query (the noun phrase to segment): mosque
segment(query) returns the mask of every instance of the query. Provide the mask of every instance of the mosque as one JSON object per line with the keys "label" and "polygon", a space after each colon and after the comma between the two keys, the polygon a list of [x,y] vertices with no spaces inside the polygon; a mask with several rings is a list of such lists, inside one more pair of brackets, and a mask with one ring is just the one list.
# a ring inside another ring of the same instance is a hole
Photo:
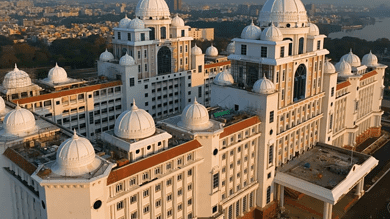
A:
{"label": "mosque", "polygon": [[[140,0],[136,9],[136,19],[124,18],[114,30],[113,53],[103,52],[98,63],[99,74],[106,83],[70,79],[58,65],[50,72],[47,79],[41,80],[37,86],[18,68],[7,74],[1,88],[2,94],[17,104],[0,100],[0,135],[3,171],[0,176],[2,197],[12,197],[1,200],[3,209],[13,209],[9,218],[174,219],[207,219],[270,218],[284,209],[285,190],[293,190],[323,202],[323,219],[332,219],[332,207],[352,191],[359,199],[364,193],[364,178],[379,162],[370,155],[350,151],[370,137],[379,137],[381,132],[381,101],[383,97],[383,79],[386,66],[379,63],[377,57],[370,52],[361,59],[351,52],[347,54],[334,66],[325,56],[330,52],[323,47],[325,35],[321,35],[317,26],[309,22],[305,8],[300,0],[268,0],[259,14],[258,25],[252,21],[227,48],[228,58],[220,56],[213,45],[203,54],[199,47],[190,48],[191,39],[183,20],[177,16],[172,19],[164,0]],[[40,114],[33,102],[40,102],[46,110],[53,112],[63,106],[64,95],[75,96],[68,104],[82,104],[88,123],[101,118],[104,108],[95,115],[96,99],[108,101],[108,110],[116,104],[116,97],[123,107],[113,113],[111,128],[102,129],[98,140],[91,142],[86,135],[70,132],[69,127],[78,130],[81,126],[65,126],[56,122],[58,116],[63,116],[63,110],[52,114],[56,119]],[[157,98],[167,108],[157,109],[147,103],[148,98]],[[175,91],[181,93],[179,101],[169,103]],[[110,98],[116,95],[114,102],[109,105]],[[206,97],[205,88],[212,90]],[[168,115],[162,113],[165,109],[172,113]],[[44,105],[48,99],[51,105]]]}

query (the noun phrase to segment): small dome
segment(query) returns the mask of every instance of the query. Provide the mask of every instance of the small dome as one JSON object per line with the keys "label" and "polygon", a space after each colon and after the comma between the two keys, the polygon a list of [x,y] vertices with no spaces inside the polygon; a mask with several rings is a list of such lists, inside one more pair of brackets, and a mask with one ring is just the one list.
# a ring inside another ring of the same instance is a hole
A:
{"label": "small dome", "polygon": [[274,26],[273,22],[270,26],[264,29],[261,35],[261,40],[270,41],[282,41],[283,39],[283,35],[281,31],[278,27]]}
{"label": "small dome", "polygon": [[152,117],[149,113],[142,109],[139,109],[136,105],[134,100],[131,110],[127,110],[121,113],[117,120],[116,118],[114,131],[115,135],[121,138],[130,139],[139,139],[148,137],[154,134],[156,129],[155,127],[155,123]]}
{"label": "small dome", "polygon": [[209,120],[209,116],[208,111],[203,105],[198,103],[195,97],[194,103],[187,105],[184,109],[181,115],[181,120],[178,125],[192,130],[203,130],[211,127],[213,123]]}
{"label": "small dome", "polygon": [[259,14],[259,18],[258,19],[262,26],[267,25],[272,22],[279,23],[288,23],[292,24],[299,23],[307,23],[308,21],[307,13],[304,4],[299,0],[267,0],[261,10]]}
{"label": "small dome", "polygon": [[241,38],[243,39],[247,39],[256,40],[260,39],[261,34],[261,30],[258,26],[254,25],[253,20],[252,20],[251,24],[245,27],[242,32],[241,34]]}
{"label": "small dome", "polygon": [[169,18],[170,16],[170,12],[167,3],[163,0],[140,0],[137,5],[136,8],[135,13],[137,17],[145,18],[149,19],[150,17],[155,18],[162,18],[160,17]]}
{"label": "small dome", "polygon": [[4,99],[0,96],[0,112],[4,112],[5,110],[5,106],[6,108],[5,103]]}
{"label": "small dome", "polygon": [[120,58],[119,63],[122,66],[126,66],[135,65],[135,61],[134,58],[126,53],[125,55]]}
{"label": "small dome", "polygon": [[362,64],[368,66],[374,66],[378,65],[378,59],[376,55],[374,55],[370,50],[370,53],[365,55],[364,56],[362,60]]}
{"label": "small dome", "polygon": [[94,148],[88,139],[81,137],[77,136],[76,131],[74,131],[74,135],[70,138],[64,141],[59,147],[57,151],[56,158],[56,163],[52,166],[52,171],[56,174],[64,176],[77,176],[92,172],[96,170],[102,162],[95,156]]}
{"label": "small dome", "polygon": [[121,28],[127,28],[128,24],[130,23],[131,19],[128,18],[126,14],[125,17],[126,18],[121,19],[119,22],[118,27]]}
{"label": "small dome", "polygon": [[37,130],[36,125],[35,117],[34,116],[29,110],[21,108],[18,104],[15,109],[7,113],[5,117],[3,122],[3,126],[6,132],[7,133],[19,136],[27,133],[31,133]]}
{"label": "small dome", "polygon": [[23,71],[18,69],[16,63],[15,66],[14,70],[6,74],[4,78],[3,85],[4,88],[9,89],[24,87],[30,86],[32,83],[31,84],[31,79],[27,73]]}
{"label": "small dome", "polygon": [[318,26],[312,23],[309,23],[309,31],[308,35],[311,36],[318,36],[320,33]]}
{"label": "small dome", "polygon": [[235,52],[235,41],[234,41],[230,43],[229,43],[226,50],[227,50],[227,52],[230,56],[230,54],[234,54]]}
{"label": "small dome", "polygon": [[357,55],[353,54],[352,49],[351,49],[349,53],[343,56],[342,57],[340,61],[343,60],[344,60],[349,63],[352,67],[357,67],[361,66],[361,62],[360,59]]}
{"label": "small dome", "polygon": [[212,45],[211,46],[207,48],[206,53],[207,56],[215,57],[218,56],[218,49]]}
{"label": "small dome", "polygon": [[253,92],[259,93],[262,94],[270,94],[275,92],[275,86],[273,82],[265,77],[265,75],[264,74],[263,78],[256,81],[253,87]]}
{"label": "small dome", "polygon": [[134,19],[130,21],[129,25],[128,26],[129,29],[145,29],[145,27],[144,22],[137,17],[137,18]]}
{"label": "small dome", "polygon": [[338,76],[348,76],[353,75],[352,73],[352,69],[350,64],[344,60],[342,60],[342,61],[336,64],[336,69],[338,73]]}
{"label": "small dome", "polygon": [[59,83],[67,81],[68,79],[66,71],[61,67],[58,66],[56,62],[56,66],[49,71],[48,76],[49,81],[53,82],[54,83]]}
{"label": "small dome", "polygon": [[114,60],[114,55],[106,49],[105,52],[101,53],[99,60],[100,58],[100,61],[102,61],[106,62]]}
{"label": "small dome", "polygon": [[195,45],[192,49],[191,51],[192,55],[202,55],[202,49],[195,44]]}
{"label": "small dome", "polygon": [[184,27],[185,25],[184,20],[177,15],[172,19],[171,25],[175,27]]}
{"label": "small dome", "polygon": [[234,80],[232,76],[228,71],[229,70],[225,70],[223,71],[219,73],[218,73],[213,82],[218,85],[229,85],[234,84]]}
{"label": "small dome", "polygon": [[324,73],[333,74],[331,73],[336,73],[336,69],[334,65],[330,62],[328,61],[330,60],[326,60],[324,64]]}

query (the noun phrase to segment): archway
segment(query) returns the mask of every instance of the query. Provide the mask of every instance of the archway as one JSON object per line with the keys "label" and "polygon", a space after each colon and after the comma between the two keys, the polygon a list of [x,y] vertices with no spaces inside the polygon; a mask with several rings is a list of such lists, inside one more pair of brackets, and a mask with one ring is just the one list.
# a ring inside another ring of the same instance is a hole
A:
{"label": "archway", "polygon": [[300,64],[295,73],[294,80],[294,101],[297,101],[305,98],[306,79],[306,67],[304,64]]}
{"label": "archway", "polygon": [[161,47],[157,54],[158,64],[158,74],[172,73],[171,72],[171,52],[169,48],[165,46],[163,47]]}

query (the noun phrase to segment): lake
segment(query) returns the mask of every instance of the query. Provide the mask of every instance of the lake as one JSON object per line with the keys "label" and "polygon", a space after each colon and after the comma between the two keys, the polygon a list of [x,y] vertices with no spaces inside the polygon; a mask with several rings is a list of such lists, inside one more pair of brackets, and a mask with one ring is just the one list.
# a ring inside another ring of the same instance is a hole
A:
{"label": "lake", "polygon": [[386,38],[390,39],[390,17],[386,18],[376,18],[376,21],[374,25],[369,25],[359,30],[344,30],[340,32],[336,32],[329,34],[329,36],[328,37],[333,39],[336,38],[341,38],[347,36],[354,37],[367,40],[368,41],[374,41],[378,39],[379,38]]}

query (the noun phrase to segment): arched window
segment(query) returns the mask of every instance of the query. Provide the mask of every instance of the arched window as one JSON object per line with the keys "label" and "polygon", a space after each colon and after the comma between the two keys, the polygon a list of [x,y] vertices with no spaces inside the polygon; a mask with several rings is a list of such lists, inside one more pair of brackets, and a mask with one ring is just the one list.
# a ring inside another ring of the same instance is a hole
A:
{"label": "arched window", "polygon": [[306,77],[306,66],[303,64],[301,64],[297,69],[295,73],[294,82],[294,101],[297,101],[305,98]]}
{"label": "arched window", "polygon": [[126,48],[122,48],[122,51],[121,56],[123,56],[127,53],[127,49]]}
{"label": "arched window", "polygon": [[299,54],[303,54],[304,50],[303,52],[304,48],[304,39],[302,36],[299,40]]}
{"label": "arched window", "polygon": [[163,47],[161,47],[157,54],[158,62],[158,74],[172,73],[171,72],[171,52],[169,48],[165,46]]}
{"label": "arched window", "polygon": [[291,40],[291,42],[289,44],[288,55],[291,56],[292,56],[293,48],[293,40],[290,38],[285,38],[282,40]]}
{"label": "arched window", "polygon": [[154,27],[150,27],[148,28],[152,31],[149,31],[149,40],[155,40],[155,28]]}
{"label": "arched window", "polygon": [[166,27],[161,27],[160,29],[161,39],[166,39]]}

